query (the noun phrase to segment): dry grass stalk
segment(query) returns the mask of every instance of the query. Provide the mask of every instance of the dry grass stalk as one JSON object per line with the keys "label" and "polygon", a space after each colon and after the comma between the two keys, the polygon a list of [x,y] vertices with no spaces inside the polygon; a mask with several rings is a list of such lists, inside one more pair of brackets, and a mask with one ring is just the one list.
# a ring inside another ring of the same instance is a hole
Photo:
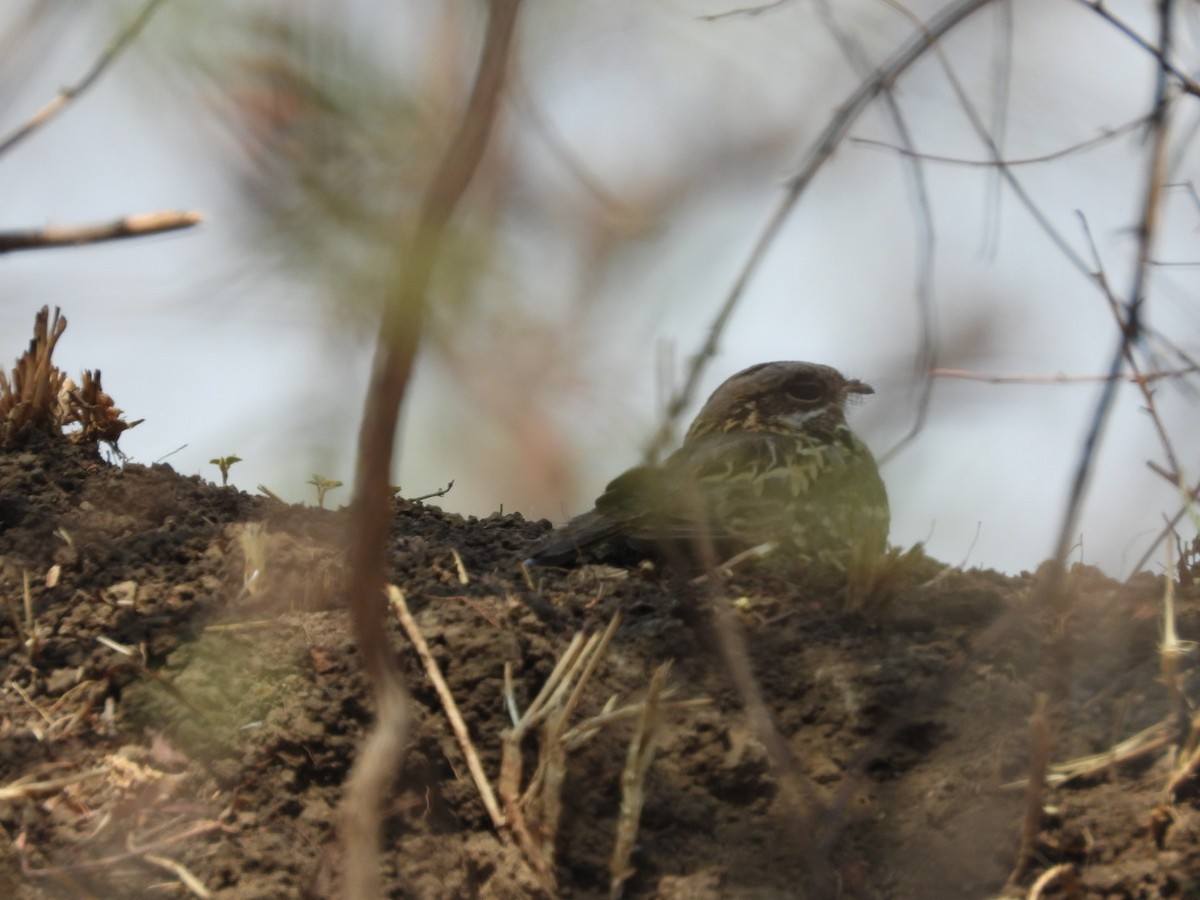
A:
{"label": "dry grass stalk", "polygon": [[[653,675],[645,700],[617,709],[615,696],[608,699],[601,712],[568,730],[567,726],[616,631],[621,617],[615,615],[603,633],[586,638],[576,634],[524,715],[518,712],[512,688],[511,666],[505,666],[506,701],[515,725],[504,733],[499,789],[509,831],[544,887],[553,894],[555,886],[553,868],[565,780],[567,754],[587,741],[606,725],[636,719],[639,724],[631,743],[622,779],[623,800],[619,817],[613,863],[615,894],[631,873],[628,862],[635,841],[642,802],[642,786],[652,759],[662,717],[667,708],[696,706],[710,702],[704,698],[668,704],[672,692],[665,685],[669,664],[662,665]],[[523,765],[522,744],[530,732],[541,724],[538,765],[524,791],[520,790]]]}
{"label": "dry grass stalk", "polygon": [[450,690],[416,622],[407,606],[403,592],[393,585],[388,587],[388,598],[408,636],[412,642],[441,701],[485,807],[496,829],[501,830],[505,823],[504,818],[470,737],[469,732]]}
{"label": "dry grass stalk", "polygon": [[[1156,751],[1178,740],[1179,732],[1171,722],[1162,721],[1115,745],[1105,752],[1077,758],[1053,765],[1048,771],[1046,781],[1048,785],[1056,787],[1078,778],[1087,777],[1099,774],[1115,766],[1124,764]],[[1020,781],[1019,785],[1026,785],[1028,781]]]}
{"label": "dry grass stalk", "polygon": [[470,583],[470,579],[461,556],[456,549],[451,548],[451,552],[455,566],[456,572],[460,585],[466,585]]}
{"label": "dry grass stalk", "polygon": [[243,585],[238,597],[239,601],[248,596],[257,595],[263,583],[262,577],[265,571],[267,551],[267,536],[264,524],[260,522],[246,524],[238,530],[238,541],[243,554]]}
{"label": "dry grass stalk", "polygon": [[[529,733],[547,717],[562,697],[590,648],[594,647],[596,635],[586,641],[581,633],[577,633],[557,663],[536,697],[524,714],[517,715],[513,727],[503,732],[501,767],[498,789],[508,829],[542,886],[551,894],[555,893],[555,879],[552,864],[552,853],[548,856],[545,851],[545,842],[537,838],[526,819],[524,809],[534,795],[531,787],[530,795],[522,796],[521,777],[523,766],[522,744]],[[516,704],[511,688],[511,667],[506,667],[507,702],[511,713],[516,713]]]}
{"label": "dry grass stalk", "polygon": [[[1164,790],[1165,795],[1169,801],[1173,801],[1176,795],[1185,783],[1195,778],[1200,768],[1200,743],[1190,739],[1189,744],[1199,744],[1186,749],[1181,756],[1183,762],[1176,768]],[[1200,721],[1191,730],[1193,739],[1200,729]]]}
{"label": "dry grass stalk", "polygon": [[690,579],[689,584],[694,585],[701,585],[712,579],[722,577],[738,566],[748,561],[753,560],[763,559],[773,553],[778,546],[778,542],[768,541],[740,552],[706,572]]}
{"label": "dry grass stalk", "polygon": [[663,704],[666,680],[670,667],[669,661],[658,667],[653,675],[642,707],[637,729],[630,743],[625,766],[621,775],[622,797],[611,864],[610,897],[614,900],[622,895],[624,883],[634,872],[630,860],[634,848],[645,797],[644,788],[646,775],[653,760],[664,717]]}
{"label": "dry grass stalk", "polygon": [[11,380],[0,371],[0,446],[12,446],[35,430],[56,435],[61,429],[62,419],[57,402],[67,376],[52,364],[51,359],[56,344],[67,326],[67,321],[56,307],[51,321],[48,307],[44,307],[36,314],[34,336],[26,352],[18,359],[12,371]]}
{"label": "dry grass stalk", "polygon": [[1028,900],[1040,900],[1050,888],[1061,888],[1062,894],[1068,900],[1073,900],[1079,896],[1078,883],[1074,866],[1068,862],[1051,867],[1041,874],[1031,887],[1027,896]]}
{"label": "dry grass stalk", "polygon": [[196,897],[206,900],[213,895],[204,886],[194,874],[179,862],[169,858],[153,854],[148,854],[143,857],[145,861],[173,873],[185,887]]}
{"label": "dry grass stalk", "polygon": [[57,791],[76,783],[108,774],[108,767],[99,767],[65,776],[41,781],[31,781],[28,776],[20,778],[8,785],[0,788],[0,801],[6,802],[32,798]]}
{"label": "dry grass stalk", "polygon": [[[1185,730],[1188,719],[1186,702],[1182,690],[1179,668],[1185,648],[1179,637],[1176,625],[1174,597],[1175,581],[1169,575],[1165,580],[1163,602],[1163,616],[1162,641],[1160,647],[1160,665],[1161,679],[1167,694],[1169,714],[1179,725],[1181,734]],[[1171,548],[1169,541],[1167,547],[1167,573],[1174,571]]]}
{"label": "dry grass stalk", "polygon": [[[543,727],[539,748],[539,758],[540,788],[532,796],[540,800],[538,812],[538,835],[540,839],[540,852],[547,865],[552,867],[556,852],[557,837],[563,812],[563,788],[566,779],[567,749],[562,737],[565,726],[566,708],[559,708],[548,716]],[[527,790],[526,796],[531,796]]]}
{"label": "dry grass stalk", "polygon": [[[92,680],[85,680],[66,691],[47,709],[38,706],[25,690],[13,680],[6,684],[36,716],[36,720],[24,723],[24,727],[40,742],[48,742],[69,736],[94,708],[97,700],[106,691],[103,683]],[[46,726],[43,730],[35,721],[40,719]]]}
{"label": "dry grass stalk", "polygon": [[[615,709],[616,698],[612,697],[599,714],[588,719],[566,732],[563,737],[563,741],[568,751],[573,751],[584,744],[603,728],[615,724],[639,719],[642,715],[643,703],[639,702]],[[668,687],[662,694],[662,708],[673,711],[698,708],[712,704],[711,698],[696,698],[678,701],[669,699],[674,695],[674,689]]]}
{"label": "dry grass stalk", "polygon": [[34,615],[29,573],[26,569],[23,573],[23,600],[25,620],[25,645],[28,649],[29,655],[29,661],[31,665],[35,665],[40,652],[42,641],[42,636]]}
{"label": "dry grass stalk", "polygon": [[[1180,639],[1177,631],[1174,600],[1175,584],[1173,578],[1166,578],[1164,587],[1162,641],[1160,647],[1160,679],[1167,694],[1169,712],[1164,720],[1117,744],[1104,753],[1079,758],[1055,765],[1047,771],[1046,784],[1057,786],[1076,778],[1093,775],[1175,744],[1179,744],[1178,763],[1163,791],[1167,802],[1173,802],[1176,792],[1200,770],[1200,716],[1190,721],[1181,685],[1180,660],[1190,647]],[[1173,571],[1169,544],[1167,571]]]}

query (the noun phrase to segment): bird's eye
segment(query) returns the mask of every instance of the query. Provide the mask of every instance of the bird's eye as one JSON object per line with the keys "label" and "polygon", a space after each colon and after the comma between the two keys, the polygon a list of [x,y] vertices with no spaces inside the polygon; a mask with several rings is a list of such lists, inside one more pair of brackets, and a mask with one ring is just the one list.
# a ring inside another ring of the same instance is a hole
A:
{"label": "bird's eye", "polygon": [[786,388],[786,392],[789,396],[802,403],[816,403],[822,400],[824,396],[823,386],[818,382],[806,378],[789,383]]}

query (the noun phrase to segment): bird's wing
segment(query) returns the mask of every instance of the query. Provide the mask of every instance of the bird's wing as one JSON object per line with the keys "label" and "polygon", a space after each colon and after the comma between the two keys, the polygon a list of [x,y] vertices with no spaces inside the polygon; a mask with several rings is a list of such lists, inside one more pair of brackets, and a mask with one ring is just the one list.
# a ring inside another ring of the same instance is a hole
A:
{"label": "bird's wing", "polygon": [[639,521],[651,508],[659,492],[662,471],[655,467],[639,466],[629,470],[610,482],[592,510],[576,517],[535,545],[526,561],[530,565],[564,565],[576,561],[590,549],[624,533],[630,522]]}
{"label": "bird's wing", "polygon": [[823,545],[840,546],[859,537],[882,549],[887,533],[888,517],[886,493],[868,449],[845,427],[835,433],[798,437],[761,433],[711,434],[685,444],[659,467],[638,466],[612,480],[597,500],[594,509],[570,521],[534,548],[528,562],[543,565],[566,565],[592,549],[648,551],[672,546],[685,549],[706,543],[713,549],[747,547],[767,541],[785,541],[817,550]]}
{"label": "bird's wing", "polygon": [[570,565],[580,559],[588,549],[616,535],[620,530],[620,523],[594,509],[573,519],[565,525],[557,529],[533,547],[525,561],[527,565],[554,566]]}
{"label": "bird's wing", "polygon": [[[667,460],[658,479],[633,478],[621,497],[612,497],[612,506],[627,511],[625,533],[638,540],[694,541],[702,537],[718,544],[752,545],[770,540],[792,540],[802,543],[820,542],[821,532],[846,532],[849,526],[835,520],[842,514],[855,515],[864,505],[882,505],[886,517],[886,495],[868,450],[846,429],[839,433],[810,440],[764,433],[714,435],[684,446]],[[622,486],[617,479],[606,494]]]}

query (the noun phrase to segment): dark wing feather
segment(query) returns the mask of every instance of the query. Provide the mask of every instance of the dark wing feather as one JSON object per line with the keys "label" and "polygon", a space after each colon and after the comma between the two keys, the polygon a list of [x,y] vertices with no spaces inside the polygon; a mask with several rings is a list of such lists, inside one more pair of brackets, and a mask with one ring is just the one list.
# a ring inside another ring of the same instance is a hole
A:
{"label": "dark wing feather", "polygon": [[[553,566],[571,564],[586,555],[606,556],[605,549],[618,552],[628,551],[621,537],[632,523],[639,521],[653,507],[661,493],[662,470],[655,467],[639,466],[626,471],[608,484],[603,494],[598,498],[594,509],[574,518],[535,546],[526,560],[527,564]],[[616,545],[610,548],[605,546],[611,543]]]}

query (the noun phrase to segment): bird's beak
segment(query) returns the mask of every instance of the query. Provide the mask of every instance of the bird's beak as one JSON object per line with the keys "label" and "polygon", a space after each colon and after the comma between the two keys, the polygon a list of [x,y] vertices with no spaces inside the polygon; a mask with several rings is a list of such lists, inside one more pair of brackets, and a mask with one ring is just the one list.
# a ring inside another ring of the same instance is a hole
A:
{"label": "bird's beak", "polygon": [[870,385],[856,379],[851,379],[846,382],[844,389],[845,393],[850,394],[860,394],[867,395],[876,393]]}

